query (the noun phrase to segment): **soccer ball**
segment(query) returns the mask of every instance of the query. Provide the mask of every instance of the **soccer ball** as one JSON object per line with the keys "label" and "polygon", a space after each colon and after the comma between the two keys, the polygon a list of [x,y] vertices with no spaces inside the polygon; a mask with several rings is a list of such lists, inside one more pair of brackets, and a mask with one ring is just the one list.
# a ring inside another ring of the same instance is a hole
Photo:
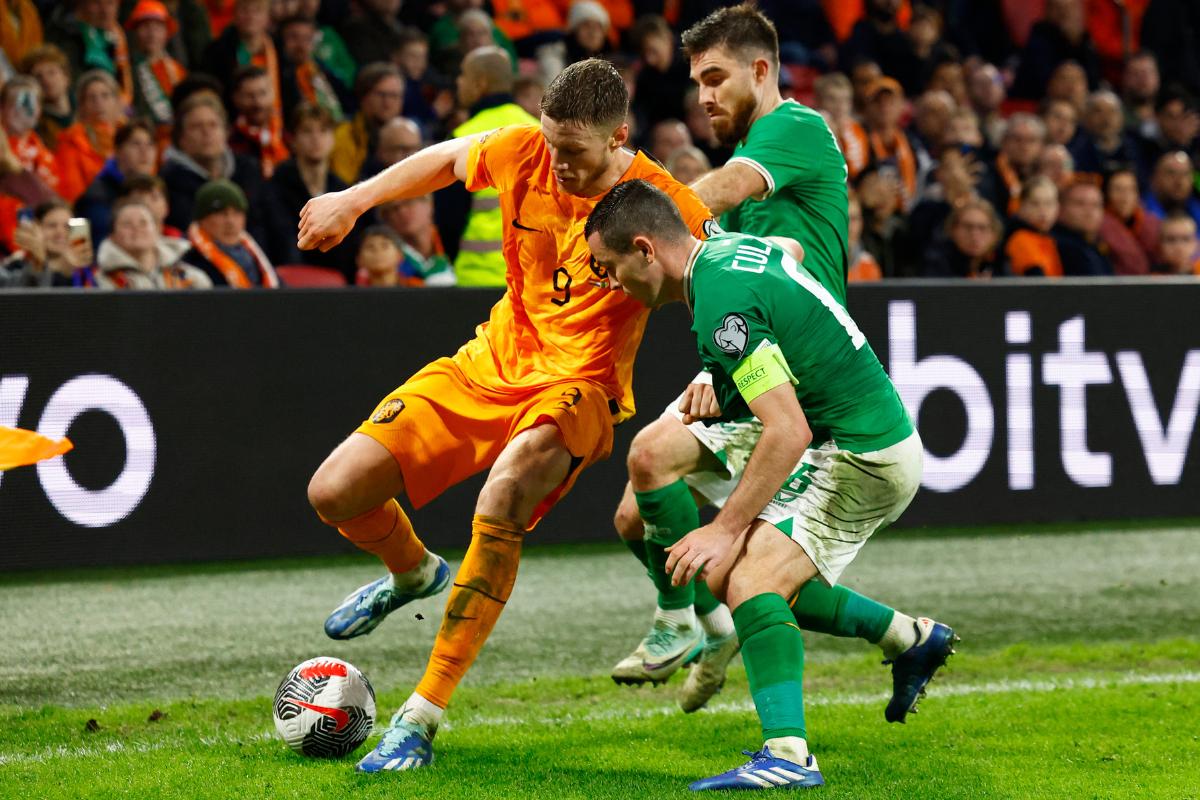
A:
{"label": "soccer ball", "polygon": [[316,657],[294,667],[280,684],[274,698],[273,711],[275,726],[286,743],[296,752],[311,757],[341,757],[359,747],[367,738],[374,724],[376,708],[374,690],[365,675],[349,663],[333,657]]}

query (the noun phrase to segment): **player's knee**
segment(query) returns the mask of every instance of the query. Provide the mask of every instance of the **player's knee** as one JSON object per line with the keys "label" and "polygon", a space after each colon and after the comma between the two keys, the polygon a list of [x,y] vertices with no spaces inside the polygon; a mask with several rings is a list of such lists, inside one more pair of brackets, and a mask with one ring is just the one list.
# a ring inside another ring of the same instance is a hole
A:
{"label": "player's knee", "polygon": [[627,499],[621,502],[614,515],[614,526],[621,539],[628,541],[636,541],[644,538],[644,526],[635,503]]}
{"label": "player's knee", "polygon": [[649,427],[640,432],[632,441],[627,461],[627,465],[630,481],[636,490],[646,490],[663,484],[675,476],[670,475],[670,465],[663,455],[663,449],[654,433],[653,428]]}
{"label": "player's knee", "polygon": [[354,509],[350,507],[346,483],[334,471],[323,466],[313,475],[308,486],[308,501],[316,513],[325,521],[341,521],[355,516]]}

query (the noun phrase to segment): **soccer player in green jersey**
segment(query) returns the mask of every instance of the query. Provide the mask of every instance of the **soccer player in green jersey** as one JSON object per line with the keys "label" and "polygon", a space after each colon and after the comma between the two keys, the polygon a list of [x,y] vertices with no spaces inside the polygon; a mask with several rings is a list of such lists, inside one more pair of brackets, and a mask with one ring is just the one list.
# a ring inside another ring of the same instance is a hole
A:
{"label": "soccer player in green jersey", "polygon": [[[839,305],[845,306],[848,233],[848,209],[845,161],[827,124],[818,112],[780,96],[778,44],[773,24],[757,9],[745,5],[716,11],[684,33],[683,42],[691,61],[691,72],[717,135],[736,150],[727,164],[695,181],[693,188],[729,231],[794,238],[803,247],[805,267]],[[611,672],[617,683],[660,682],[689,660],[698,659],[678,697],[684,711],[700,709],[723,684],[726,668],[739,647],[730,614],[701,583],[674,587],[664,569],[668,546],[699,526],[698,504],[725,505],[763,429],[759,420],[749,416],[706,425],[689,418],[710,415],[718,407],[707,372],[702,372],[677,400],[635,437],[629,456],[630,483],[614,519],[619,535],[644,565],[659,594],[651,632]],[[888,721],[903,721],[931,676],[911,674],[915,649],[932,630],[932,620],[913,618],[844,587],[813,582],[801,588],[795,606],[802,629],[864,639],[879,645],[893,665],[893,695],[884,713]]]}
{"label": "soccer player in green jersey", "polygon": [[[897,519],[914,496],[921,482],[923,446],[889,377],[845,308],[814,275],[776,241],[735,233],[716,235],[703,242],[693,237],[669,197],[641,180],[616,185],[590,214],[584,233],[597,265],[608,271],[610,284],[650,307],[681,301],[689,305],[701,360],[709,373],[722,418],[757,417],[762,433],[734,490],[711,523],[697,528],[668,548],[667,570],[678,587],[698,576],[731,608],[752,695],[761,722],[764,744],[746,765],[690,785],[693,790],[820,786],[824,782],[815,759],[808,753],[802,696],[803,640],[801,633],[803,589],[814,582],[831,589],[870,535]],[[928,633],[915,648],[914,666],[930,673],[952,653],[954,633],[947,625],[930,622]]]}

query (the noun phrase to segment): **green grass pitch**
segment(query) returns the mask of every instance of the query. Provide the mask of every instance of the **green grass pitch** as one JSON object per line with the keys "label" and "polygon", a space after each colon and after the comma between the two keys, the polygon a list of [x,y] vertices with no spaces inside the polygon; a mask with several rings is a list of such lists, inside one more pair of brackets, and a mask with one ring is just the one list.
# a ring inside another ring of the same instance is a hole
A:
{"label": "green grass pitch", "polygon": [[[339,644],[324,638],[320,623],[346,592],[376,575],[377,567],[366,557],[0,576],[0,602],[6,629],[0,649],[0,798],[602,798],[684,797],[688,781],[741,764],[740,751],[761,744],[740,664],[708,710],[685,716],[673,706],[680,677],[659,689],[616,687],[606,673],[645,631],[653,601],[649,585],[629,554],[616,546],[530,547],[506,613],[451,706],[432,768],[414,773],[363,776],[353,773],[354,758],[319,762],[295,756],[274,736],[269,698],[292,665],[317,654],[344,657],[365,671],[376,686],[383,723],[421,675],[445,596],[405,608],[367,638]],[[909,725],[887,725],[881,716],[890,677],[874,646],[806,633],[809,740],[828,782],[816,796],[839,798],[1200,798],[1200,528],[1181,526],[939,533],[884,532],[868,545],[846,575],[847,584],[912,613],[933,615],[956,626],[964,641]]]}

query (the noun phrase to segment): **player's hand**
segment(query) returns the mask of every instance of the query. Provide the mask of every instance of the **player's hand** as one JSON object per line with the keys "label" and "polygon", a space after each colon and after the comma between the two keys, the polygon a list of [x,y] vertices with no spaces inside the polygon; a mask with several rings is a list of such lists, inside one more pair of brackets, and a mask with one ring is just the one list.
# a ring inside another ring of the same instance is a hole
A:
{"label": "player's hand", "polygon": [[704,383],[692,383],[687,386],[677,409],[683,414],[683,424],[689,425],[698,420],[703,419],[720,417],[721,411],[712,384]]}
{"label": "player's hand", "polygon": [[352,230],[359,215],[346,190],[323,194],[308,201],[301,211],[299,227],[298,246],[302,251],[316,249],[326,252],[340,243]]}
{"label": "player's hand", "polygon": [[683,586],[698,575],[703,578],[714,572],[721,572],[737,537],[731,534],[726,530],[713,524],[709,524],[696,529],[671,546],[666,549],[669,554],[666,564],[666,572],[672,574],[672,585]]}

